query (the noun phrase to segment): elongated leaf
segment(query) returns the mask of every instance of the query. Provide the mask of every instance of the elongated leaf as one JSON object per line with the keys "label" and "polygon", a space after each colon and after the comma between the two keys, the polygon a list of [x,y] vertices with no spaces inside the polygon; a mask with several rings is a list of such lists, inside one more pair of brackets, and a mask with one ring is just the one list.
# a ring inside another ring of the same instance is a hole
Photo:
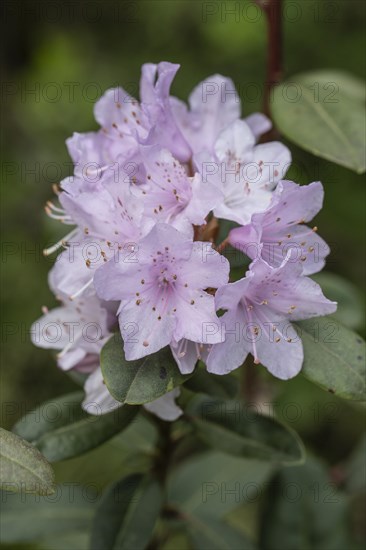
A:
{"label": "elongated leaf", "polygon": [[[138,472],[144,472],[150,469],[157,438],[157,431],[154,425],[139,413],[126,429],[119,433],[102,445],[82,455],[54,464],[56,478],[60,483],[72,480],[82,485],[87,484],[92,480],[102,490],[120,478]],[[108,468],[100,466],[108,463]]]}
{"label": "elongated leaf", "polygon": [[316,155],[361,173],[365,172],[365,107],[361,101],[354,99],[355,92],[343,91],[352,89],[352,85],[346,86],[343,80],[340,86],[336,81],[325,84],[314,79],[312,74],[303,73],[276,87],[273,94],[271,109],[274,122],[282,134],[304,149],[309,151]]}
{"label": "elongated leaf", "polygon": [[233,455],[288,464],[300,463],[304,458],[304,451],[302,443],[295,432],[274,419],[254,413],[250,408],[246,408],[242,401],[228,401],[203,398],[198,398],[191,402],[187,412],[191,417],[200,437],[211,446]]}
{"label": "elongated leaf", "polygon": [[109,391],[114,398],[122,403],[135,404],[141,404],[150,402],[165,394],[188,379],[190,375],[186,376],[181,375],[171,352],[168,347],[146,357],[135,361],[126,361],[123,349],[123,344],[121,336],[116,334],[104,346],[101,353],[101,366],[105,382]]}
{"label": "elongated leaf", "polygon": [[343,497],[337,490],[334,483],[330,482],[325,469],[321,464],[312,460],[299,467],[284,469],[274,478],[270,486],[267,502],[263,515],[260,531],[261,536],[260,547],[264,550],[287,550],[324,549],[341,550],[352,547],[348,539],[346,523],[347,519],[346,503]]}
{"label": "elongated leaf", "polygon": [[196,369],[193,375],[183,386],[196,393],[204,393],[215,397],[230,398],[235,397],[238,391],[238,380],[233,376],[228,375],[224,376],[216,375],[208,372],[204,366],[201,368],[196,368]]}
{"label": "elongated leaf", "polygon": [[168,502],[173,506],[194,517],[222,517],[240,505],[257,498],[261,495],[264,484],[274,468],[271,463],[262,461],[243,459],[220,452],[210,450],[188,460],[172,471],[168,479]]}
{"label": "elongated leaf", "polygon": [[54,474],[52,468],[39,451],[26,441],[12,433],[0,428],[0,477],[1,489],[19,492],[30,492],[42,495],[46,495],[54,493]]}
{"label": "elongated leaf", "polygon": [[84,534],[90,529],[94,510],[96,505],[97,495],[91,491],[90,486],[82,487],[76,483],[69,482],[64,485],[57,486],[55,495],[45,497],[41,497],[33,495],[22,495],[3,493],[0,504],[1,509],[0,520],[2,543],[36,542],[42,541],[49,537],[75,533]]}
{"label": "elongated leaf", "polygon": [[80,407],[84,396],[83,392],[75,392],[48,401],[43,403],[38,407],[21,418],[13,427],[13,432],[28,441],[34,441],[40,438],[44,434],[88,416],[86,412]]}
{"label": "elongated leaf", "polygon": [[50,462],[63,460],[80,455],[102,444],[124,429],[131,423],[138,411],[137,407],[124,406],[104,415],[94,416],[88,415],[88,417],[67,425],[61,427],[42,436],[35,443],[38,448]]}
{"label": "elongated leaf", "polygon": [[103,548],[108,548],[114,550],[131,550],[129,549],[143,550],[149,543],[156,521],[159,516],[162,503],[162,493],[158,482],[139,474],[134,474],[123,479],[112,486],[105,494],[94,519],[91,540],[91,550],[99,550]]}
{"label": "elongated leaf", "polygon": [[316,318],[296,323],[299,328],[299,333],[302,339],[304,350],[304,359],[302,374],[311,381],[330,392],[347,399],[364,401],[366,397],[366,375],[365,352],[365,342],[360,336],[343,326],[332,316]]}

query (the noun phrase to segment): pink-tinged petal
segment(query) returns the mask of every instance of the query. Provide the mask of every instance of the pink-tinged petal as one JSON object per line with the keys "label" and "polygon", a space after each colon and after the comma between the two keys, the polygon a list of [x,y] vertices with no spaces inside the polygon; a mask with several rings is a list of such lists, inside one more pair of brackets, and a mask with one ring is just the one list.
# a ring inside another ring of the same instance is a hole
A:
{"label": "pink-tinged petal", "polygon": [[64,307],[58,307],[48,312],[32,324],[30,332],[32,343],[37,346],[42,348],[60,350],[66,347],[70,342],[70,337],[68,328],[72,327],[74,322],[77,321],[77,314],[73,309]]}
{"label": "pink-tinged petal", "polygon": [[[144,205],[145,216],[152,218],[155,223],[171,223],[179,229],[183,220],[183,227],[186,228],[188,223],[196,223],[190,220],[190,216],[197,219],[198,215],[195,211],[194,206],[189,210],[187,209],[192,198],[192,189],[191,178],[189,178],[184,168],[171,154],[168,150],[153,146],[140,147],[141,156],[146,170],[146,184],[136,191],[140,191],[140,203]],[[192,233],[191,227],[188,233]],[[206,210],[206,215],[210,211]]]}
{"label": "pink-tinged petal", "polygon": [[117,257],[109,261],[103,265],[95,272],[94,279],[94,286],[99,297],[104,300],[113,300],[118,301],[127,299],[134,295],[141,287],[141,280],[148,280],[149,275],[149,271],[146,266],[139,263],[136,253],[134,252],[123,259],[122,257]]}
{"label": "pink-tinged petal", "polygon": [[137,300],[121,308],[119,318],[119,323],[124,345],[125,356],[128,361],[138,359],[156,352],[170,344],[173,338],[174,330],[176,326],[176,317],[170,311],[163,314],[159,311],[152,309],[156,307],[149,303],[146,307],[143,303],[138,305],[138,300]]}
{"label": "pink-tinged petal", "polygon": [[75,174],[79,176],[86,175],[89,165],[95,169],[99,168],[100,169],[109,161],[107,152],[108,148],[108,142],[106,139],[105,134],[98,132],[90,132],[82,134],[75,132],[72,137],[66,140],[68,151],[75,165]]}
{"label": "pink-tinged petal", "polygon": [[253,113],[244,119],[247,124],[250,128],[256,139],[257,140],[265,133],[269,131],[272,127],[271,121],[266,116],[261,113]]}
{"label": "pink-tinged petal", "polygon": [[224,196],[222,191],[215,186],[207,182],[203,182],[201,174],[196,173],[191,183],[192,197],[184,211],[184,214],[191,223],[195,225],[201,225],[205,223],[205,219],[211,210],[218,206],[223,200]]}
{"label": "pink-tinged petal", "polygon": [[104,95],[99,99],[94,108],[95,118],[107,134],[110,139],[120,141],[122,148],[124,145],[124,139],[133,138],[137,135],[144,137],[147,135],[146,129],[148,125],[146,118],[137,101],[121,88],[114,88],[106,91]]}
{"label": "pink-tinged petal", "polygon": [[86,355],[86,351],[81,348],[74,348],[76,349],[71,349],[56,361],[58,365],[62,370],[66,371],[78,366],[77,365],[85,359]]}
{"label": "pink-tinged petal", "polygon": [[145,404],[144,407],[145,409],[159,417],[160,419],[168,421],[174,421],[178,419],[183,413],[182,409],[175,403],[175,399],[180,395],[180,388],[175,388],[175,389],[162,396],[156,400],[150,403]]}
{"label": "pink-tinged petal", "polygon": [[305,319],[318,316],[327,315],[335,312],[337,307],[336,302],[332,302],[324,297],[320,286],[308,277],[303,275],[302,262],[297,260],[295,251],[290,251],[288,256],[278,269],[270,266],[262,259],[255,260],[250,267],[251,271],[254,275],[251,280],[251,291],[257,303],[263,302],[261,308],[266,309],[268,308],[282,314],[284,318],[295,320]]}
{"label": "pink-tinged petal", "polygon": [[180,371],[183,374],[189,374],[193,372],[199,359],[205,362],[207,358],[209,346],[190,341],[186,339],[183,339],[178,342],[173,341],[170,345],[172,353]]}
{"label": "pink-tinged petal", "polygon": [[330,250],[327,244],[317,233],[308,227],[303,225],[287,226],[287,229],[269,231],[268,227],[263,231],[262,240],[263,244],[262,253],[262,257],[266,262],[275,267],[279,267],[286,257],[289,251],[293,250],[293,257],[302,263],[303,275],[309,275],[320,271],[325,266],[325,257],[329,254]]}
{"label": "pink-tinged petal", "polygon": [[246,275],[246,277],[234,282],[234,283],[225,284],[218,289],[215,296],[215,304],[217,310],[222,309],[226,309],[230,310],[235,309],[238,305],[241,299],[248,291],[249,286],[251,280],[254,276],[253,272],[249,271]]}
{"label": "pink-tinged petal", "polygon": [[143,64],[140,85],[140,94],[142,102],[142,106],[150,125],[151,130],[144,143],[152,145],[158,144],[162,147],[169,148],[176,158],[185,163],[191,157],[191,150],[177,125],[171,109],[169,94],[171,84],[179,67],[179,65],[166,62],[162,62],[157,65],[153,64]]}
{"label": "pink-tinged petal", "polygon": [[283,318],[272,311],[267,310],[267,316],[264,312],[264,309],[259,309],[260,317],[254,315],[259,311],[257,307],[255,313],[253,311],[253,321],[257,323],[259,334],[255,337],[256,352],[258,360],[276,377],[285,380],[292,378],[300,372],[304,357],[301,339],[291,324],[287,321],[283,321]]}
{"label": "pink-tinged petal", "polygon": [[247,225],[243,226],[232,229],[229,233],[228,239],[231,245],[239,250],[246,255],[253,259],[255,259],[261,252],[261,230],[260,226],[254,226],[252,223]]}
{"label": "pink-tinged petal", "polygon": [[181,269],[181,275],[185,282],[191,287],[202,288],[217,288],[226,283],[229,277],[230,265],[226,258],[214,250],[211,243],[196,241],[192,245],[192,250],[189,263],[182,264]]}
{"label": "pink-tinged petal", "polygon": [[214,344],[223,340],[223,336],[220,327],[220,322],[215,313],[215,302],[214,297],[204,292],[192,291],[186,296],[179,296],[176,298],[175,305],[177,316],[177,323],[174,332],[174,340],[178,341],[184,338],[198,343],[209,344]]}
{"label": "pink-tinged petal", "polygon": [[264,186],[256,186],[256,184],[250,184],[246,181],[237,181],[235,176],[227,173],[226,178],[226,187],[224,190],[225,197],[223,202],[213,210],[215,216],[221,219],[227,219],[242,225],[246,225],[250,222],[251,218],[254,213],[264,211],[270,203],[272,194],[271,191]]}
{"label": "pink-tinged petal", "polygon": [[87,379],[84,386],[85,397],[82,403],[83,409],[88,412],[88,414],[96,415],[105,414],[123,405],[111,396],[103,380],[103,375],[99,366]]}
{"label": "pink-tinged petal", "polygon": [[225,342],[213,345],[207,359],[207,371],[219,375],[224,375],[241,366],[245,360],[250,350],[250,343],[244,338],[242,333],[245,326],[245,317],[240,312],[240,308],[236,308],[224,314],[220,319],[225,329]]}
{"label": "pink-tinged petal", "polygon": [[237,163],[242,164],[248,160],[249,162],[252,157],[252,151],[255,144],[255,139],[253,134],[248,125],[242,120],[237,120],[222,131],[217,140],[214,147],[216,155],[219,161],[227,163],[229,165]]}
{"label": "pink-tinged petal", "polygon": [[291,181],[286,180],[280,181],[273,195],[271,204],[266,212],[253,216],[253,221],[265,227],[269,226],[273,229],[289,225],[293,225],[310,221],[322,208],[324,197],[324,191],[321,182],[314,182],[308,185],[300,186]]}
{"label": "pink-tinged petal", "polygon": [[174,257],[174,261],[179,260],[188,260],[191,254],[192,246],[192,240],[174,228],[167,224],[160,223],[155,225],[148,235],[139,242],[136,253],[137,258],[140,263],[153,262],[153,258],[156,258],[165,254],[165,252],[171,253]]}
{"label": "pink-tinged petal", "polygon": [[49,286],[55,294],[59,296],[63,299],[68,299],[74,295],[78,296],[81,292],[89,294],[94,291],[92,282],[95,270],[99,267],[104,264],[106,258],[110,257],[114,253],[107,247],[105,242],[97,239],[84,239],[82,234],[78,234],[69,243],[67,249],[58,256],[54,265],[50,271],[48,277]]}
{"label": "pink-tinged petal", "polygon": [[280,142],[268,142],[270,143],[261,144],[254,147],[252,163],[246,168],[246,177],[250,187],[253,185],[256,187],[265,185],[269,189],[273,189],[280,180],[283,180],[285,175],[291,164],[291,154],[288,148]]}
{"label": "pink-tinged petal", "polygon": [[240,100],[232,80],[219,75],[213,75],[197,85],[190,95],[189,100],[190,110],[188,110],[186,105],[182,102],[175,98],[171,98],[171,106],[178,124],[182,132],[195,154],[205,150],[208,151],[213,151],[213,146],[220,132],[230,124],[240,117],[241,106],[240,105]]}

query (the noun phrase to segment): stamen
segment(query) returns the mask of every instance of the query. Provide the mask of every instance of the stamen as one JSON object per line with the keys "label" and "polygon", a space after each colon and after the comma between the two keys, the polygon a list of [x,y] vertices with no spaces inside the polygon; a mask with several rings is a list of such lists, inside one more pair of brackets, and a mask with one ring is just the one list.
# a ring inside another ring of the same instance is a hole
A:
{"label": "stamen", "polygon": [[43,250],[43,255],[48,256],[63,246],[66,246],[67,242],[67,240],[71,238],[77,233],[77,229],[75,229],[61,239],[56,243],[50,247],[46,249]]}
{"label": "stamen", "polygon": [[72,295],[69,298],[71,301],[75,299],[78,296],[92,284],[93,280],[93,278],[91,278],[85,285]]}

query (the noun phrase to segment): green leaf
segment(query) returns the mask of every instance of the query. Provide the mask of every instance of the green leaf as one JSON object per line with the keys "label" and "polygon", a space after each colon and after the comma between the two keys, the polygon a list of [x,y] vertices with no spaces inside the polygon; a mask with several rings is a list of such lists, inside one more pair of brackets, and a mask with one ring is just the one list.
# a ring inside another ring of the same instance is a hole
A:
{"label": "green leaf", "polygon": [[115,334],[104,346],[101,353],[101,366],[105,382],[109,391],[114,398],[122,403],[135,404],[143,404],[153,401],[181,384],[190,377],[181,375],[169,347],[164,348],[158,352],[135,361],[126,361],[123,349],[123,343],[120,334]]}
{"label": "green leaf", "polygon": [[268,492],[268,496],[262,519],[260,531],[261,540],[260,547],[264,550],[286,550],[323,549],[340,550],[351,548],[346,526],[347,518],[347,509],[345,500],[341,494],[337,492],[335,484],[330,482],[326,470],[321,464],[311,460],[302,466],[283,470],[273,479]]}
{"label": "green leaf", "polygon": [[61,427],[51,432],[46,433],[38,439],[35,443],[38,448],[50,462],[54,462],[63,460],[80,455],[100,445],[111,438],[115,435],[123,430],[131,423],[138,411],[137,407],[124,406],[117,409],[106,414],[95,416],[89,415],[85,418],[78,421]]}
{"label": "green leaf", "polygon": [[350,329],[357,329],[363,325],[365,318],[362,296],[356,287],[351,283],[342,277],[333,273],[321,272],[311,276],[321,287],[326,297],[331,300],[338,302],[337,310],[332,316]]}
{"label": "green leaf", "polygon": [[344,327],[332,316],[311,319],[295,323],[299,328],[299,335],[301,336],[304,349],[304,361],[301,373],[312,382],[320,386],[324,389],[343,398],[360,401],[364,401],[366,397],[366,387],[365,342],[359,335]]}
{"label": "green leaf", "polygon": [[229,454],[249,458],[271,461],[286,464],[295,464],[304,460],[304,449],[300,439],[294,431],[272,418],[255,413],[250,407],[246,407],[242,401],[211,399],[198,397],[191,402],[187,411],[197,429],[199,436],[209,445]]}
{"label": "green leaf", "polygon": [[228,455],[224,453],[210,450],[185,461],[170,473],[167,484],[168,500],[169,504],[185,513],[197,517],[221,517],[240,505],[259,497],[262,491],[263,485],[272,471],[273,465],[268,462],[244,459]]}
{"label": "green leaf", "polygon": [[253,550],[255,545],[243,534],[238,531],[234,528],[221,521],[216,518],[208,517],[204,518],[200,517],[199,519],[192,516],[186,517],[187,528],[194,550],[201,550],[206,548],[212,550]]}
{"label": "green leaf", "polygon": [[28,441],[34,441],[40,438],[44,434],[57,429],[67,424],[88,416],[86,412],[80,407],[84,396],[84,392],[74,392],[45,402],[32,411],[23,416],[13,427],[13,432]]}
{"label": "green leaf", "polygon": [[[116,480],[133,473],[146,471],[150,470],[157,439],[157,431],[154,425],[141,414],[138,414],[125,430],[119,433],[102,445],[82,455],[54,464],[56,478],[60,483],[72,480],[82,485],[87,485],[91,480],[102,489],[108,486]],[[101,468],[100,464],[108,464],[108,468]]]}
{"label": "green leaf", "polygon": [[304,73],[295,76],[274,88],[271,109],[274,123],[283,135],[304,149],[315,155],[351,169],[358,173],[363,173],[365,169],[365,107],[359,100],[359,91],[352,81],[347,84],[344,74],[341,79],[335,75],[330,82],[319,81],[319,73],[316,77],[311,73]]}
{"label": "green leaf", "polygon": [[143,550],[148,545],[162,506],[162,492],[158,482],[140,474],[134,474],[123,479],[115,484],[106,492],[94,518],[91,540],[91,550],[99,550],[103,548],[114,550]]}
{"label": "green leaf", "polygon": [[225,398],[233,398],[238,392],[239,383],[237,379],[233,376],[228,375],[224,376],[217,375],[207,372],[206,368],[198,366],[193,375],[184,385],[184,387],[195,393],[203,393],[211,396]]}
{"label": "green leaf", "polygon": [[[33,495],[22,495],[3,493],[0,505],[1,509],[0,520],[2,543],[37,542],[47,548],[52,547],[45,544],[46,539],[72,534],[82,536],[90,529],[97,496],[90,486],[82,487],[77,483],[69,482],[64,485],[57,486],[55,494],[51,497],[40,497]],[[77,546],[64,546],[68,548],[80,548]]]}
{"label": "green leaf", "polygon": [[26,441],[12,433],[0,428],[0,477],[1,489],[9,491],[20,492],[30,492],[42,495],[54,494],[54,474],[52,468],[39,451]]}
{"label": "green leaf", "polygon": [[[331,70],[318,70],[314,71],[308,72],[299,75],[312,85],[316,83],[326,91],[328,91],[328,99],[332,99],[332,96],[336,98],[339,93],[348,97],[353,100],[363,103],[366,101],[366,93],[365,82],[361,79],[349,73],[343,71]],[[314,85],[313,89],[316,94],[316,88]]]}

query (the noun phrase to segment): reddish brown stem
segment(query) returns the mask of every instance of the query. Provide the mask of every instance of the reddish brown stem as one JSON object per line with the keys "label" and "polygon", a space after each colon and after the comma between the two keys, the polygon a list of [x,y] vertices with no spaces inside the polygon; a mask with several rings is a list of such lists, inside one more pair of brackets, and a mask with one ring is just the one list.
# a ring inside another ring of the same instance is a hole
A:
{"label": "reddish brown stem", "polygon": [[256,2],[263,10],[266,16],[268,33],[267,50],[267,71],[264,96],[264,112],[268,117],[270,114],[271,91],[274,85],[280,82],[282,78],[282,0],[256,0]]}

